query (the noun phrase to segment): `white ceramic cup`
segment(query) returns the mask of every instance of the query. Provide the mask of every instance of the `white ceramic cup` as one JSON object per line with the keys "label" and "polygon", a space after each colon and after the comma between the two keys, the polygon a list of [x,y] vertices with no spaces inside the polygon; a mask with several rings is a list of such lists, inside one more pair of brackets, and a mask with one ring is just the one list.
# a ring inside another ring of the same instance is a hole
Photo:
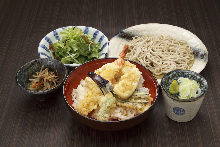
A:
{"label": "white ceramic cup", "polygon": [[[208,88],[207,82],[206,82],[205,78],[200,75],[199,74],[192,71],[184,70],[176,70],[168,73],[162,78],[161,85],[163,97],[163,102],[166,114],[169,118],[175,121],[180,122],[186,122],[192,120],[196,115],[197,114],[202,103]],[[180,99],[176,96],[171,95],[169,92],[169,87],[173,80],[175,79],[175,80],[179,78],[179,77],[183,77],[191,79],[198,81],[197,82],[200,86],[201,91],[202,91],[200,96],[194,98],[186,99]]]}

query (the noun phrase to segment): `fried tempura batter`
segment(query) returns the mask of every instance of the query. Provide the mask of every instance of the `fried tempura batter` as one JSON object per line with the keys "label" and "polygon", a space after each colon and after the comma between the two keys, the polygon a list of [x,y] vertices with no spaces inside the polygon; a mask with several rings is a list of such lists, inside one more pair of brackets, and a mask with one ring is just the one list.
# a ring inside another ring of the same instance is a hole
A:
{"label": "fried tempura batter", "polygon": [[137,88],[139,80],[140,80],[141,73],[140,72],[136,66],[128,61],[125,61],[124,65],[119,65],[118,62],[120,62],[121,59],[119,59],[111,63],[106,64],[94,72],[97,74],[111,82],[114,88],[113,90],[115,94],[117,94],[120,98],[125,99],[129,98],[135,90]]}

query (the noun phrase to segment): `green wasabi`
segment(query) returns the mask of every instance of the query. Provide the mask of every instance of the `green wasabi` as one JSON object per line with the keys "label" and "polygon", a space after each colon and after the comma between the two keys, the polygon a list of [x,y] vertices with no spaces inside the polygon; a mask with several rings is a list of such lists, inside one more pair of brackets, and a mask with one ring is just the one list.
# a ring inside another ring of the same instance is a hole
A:
{"label": "green wasabi", "polygon": [[169,88],[169,92],[172,94],[176,94],[179,93],[179,86],[177,81],[175,80],[174,79]]}

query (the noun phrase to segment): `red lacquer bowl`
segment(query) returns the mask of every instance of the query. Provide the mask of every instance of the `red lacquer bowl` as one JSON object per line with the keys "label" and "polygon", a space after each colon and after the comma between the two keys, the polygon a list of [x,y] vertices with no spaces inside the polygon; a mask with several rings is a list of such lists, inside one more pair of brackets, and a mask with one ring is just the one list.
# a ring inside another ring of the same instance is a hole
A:
{"label": "red lacquer bowl", "polygon": [[71,94],[73,89],[76,89],[78,85],[79,85],[81,80],[86,78],[89,71],[93,71],[93,72],[97,69],[103,66],[104,64],[113,62],[117,59],[115,58],[108,58],[106,59],[100,59],[91,61],[84,64],[80,66],[70,73],[70,74],[66,79],[63,88],[63,94],[68,108],[75,118],[77,119],[84,124],[90,127],[101,130],[119,130],[129,128],[138,124],[148,117],[147,116],[152,112],[152,111],[155,105],[158,100],[158,84],[156,79],[150,71],[143,66],[135,62],[131,61],[130,62],[136,65],[136,66],[142,73],[142,75],[145,81],[143,86],[148,88],[152,98],[154,99],[150,108],[144,112],[132,118],[126,120],[116,121],[105,121],[105,122],[97,120],[92,119],[84,116],[78,113],[72,106],[73,103]]}

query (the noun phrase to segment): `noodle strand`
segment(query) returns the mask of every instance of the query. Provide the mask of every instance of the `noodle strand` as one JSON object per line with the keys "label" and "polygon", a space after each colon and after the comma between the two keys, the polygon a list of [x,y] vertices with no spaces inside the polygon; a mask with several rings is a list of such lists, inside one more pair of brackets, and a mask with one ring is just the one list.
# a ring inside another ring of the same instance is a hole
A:
{"label": "noodle strand", "polygon": [[128,44],[130,50],[129,51],[126,56],[128,59],[136,61],[144,65],[152,71],[158,77],[163,75],[173,70],[178,69],[185,69],[189,70],[193,64],[194,58],[193,52],[187,42],[182,40],[179,41],[172,38],[168,36],[164,36],[163,35],[159,36],[150,36],[134,37]]}

